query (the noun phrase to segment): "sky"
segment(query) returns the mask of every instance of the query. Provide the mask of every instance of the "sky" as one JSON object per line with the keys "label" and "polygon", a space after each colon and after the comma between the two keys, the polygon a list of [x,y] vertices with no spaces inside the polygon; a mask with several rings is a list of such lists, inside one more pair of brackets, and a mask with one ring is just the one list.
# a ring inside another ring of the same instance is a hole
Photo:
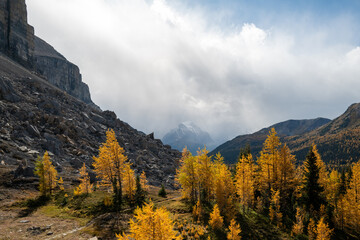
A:
{"label": "sky", "polygon": [[154,132],[158,139],[182,122],[192,121],[210,134],[218,144],[241,134],[250,133],[288,119],[307,119],[319,117],[334,118],[343,113],[350,104],[360,101],[360,1],[310,0],[197,0],[27,0],[28,20],[35,29],[35,34],[52,45],[70,61],[79,66],[84,82],[88,83],[93,101],[104,110],[113,110],[121,120],[146,133]]}

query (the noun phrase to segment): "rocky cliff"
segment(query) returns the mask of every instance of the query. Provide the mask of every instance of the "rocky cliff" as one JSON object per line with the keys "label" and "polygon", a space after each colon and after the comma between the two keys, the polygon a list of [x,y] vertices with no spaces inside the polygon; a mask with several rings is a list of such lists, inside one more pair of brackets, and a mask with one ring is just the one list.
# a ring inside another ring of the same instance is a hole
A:
{"label": "rocky cliff", "polygon": [[79,69],[76,65],[68,61],[51,46],[47,43],[34,35],[34,28],[27,23],[27,13],[25,0],[0,0],[0,51],[27,68],[35,71],[45,77],[48,81],[69,94],[83,101],[88,104],[94,105],[91,99],[88,86],[83,81]]}
{"label": "rocky cliff", "polygon": [[79,70],[77,66],[70,62],[63,56],[59,53],[50,45],[43,40],[35,36],[35,50],[34,55],[36,71],[42,75],[51,83],[61,89],[65,91],[69,94],[83,101],[88,104],[93,104],[91,99],[88,85],[82,82],[82,77]]}
{"label": "rocky cliff", "polygon": [[27,23],[27,14],[25,2],[24,0],[0,0],[0,51],[4,53],[24,66],[30,68],[34,67],[33,51],[34,53],[34,28]]}

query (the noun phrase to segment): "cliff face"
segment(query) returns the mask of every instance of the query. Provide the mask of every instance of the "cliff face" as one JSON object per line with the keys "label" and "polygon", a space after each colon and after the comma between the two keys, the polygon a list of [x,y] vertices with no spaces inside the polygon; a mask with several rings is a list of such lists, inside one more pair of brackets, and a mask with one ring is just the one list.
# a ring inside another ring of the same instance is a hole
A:
{"label": "cliff face", "polygon": [[91,99],[89,89],[87,84],[83,83],[79,68],[75,65],[68,61],[51,46],[47,43],[34,35],[34,28],[27,23],[27,13],[25,0],[0,0],[0,51],[25,67],[29,69],[34,70],[45,77],[50,83],[88,104],[94,105]]}
{"label": "cliff face", "polygon": [[69,94],[79,99],[88,104],[92,104],[89,90],[88,85],[82,82],[82,77],[79,70],[77,66],[70,62],[63,56],[59,53],[51,46],[43,40],[35,36],[35,50],[34,55],[36,71],[42,75],[52,84],[61,89],[65,91]]}
{"label": "cliff face", "polygon": [[34,28],[27,23],[27,16],[26,5],[24,0],[0,0],[0,50],[4,53],[24,66],[32,69],[34,66],[33,51],[34,53]]}

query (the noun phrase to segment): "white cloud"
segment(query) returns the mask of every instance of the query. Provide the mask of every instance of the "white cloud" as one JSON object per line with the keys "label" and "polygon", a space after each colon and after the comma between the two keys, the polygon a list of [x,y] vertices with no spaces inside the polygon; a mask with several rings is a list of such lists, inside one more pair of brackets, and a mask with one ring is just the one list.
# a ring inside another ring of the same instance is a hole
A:
{"label": "white cloud", "polygon": [[154,131],[159,138],[181,121],[191,120],[212,134],[215,139],[228,139],[242,133],[257,130],[262,127],[290,118],[334,117],[342,112],[346,106],[358,99],[360,52],[359,47],[347,48],[319,43],[325,35],[309,31],[302,41],[308,43],[313,39],[321,49],[309,52],[307,48],[299,49],[298,36],[289,32],[276,31],[276,26],[271,29],[262,29],[251,23],[246,23],[227,29],[222,29],[218,26],[211,26],[207,21],[206,12],[198,10],[177,11],[164,0],[154,0],[151,4],[141,0],[126,1],[82,0],[28,0],[29,21],[35,28],[37,34],[51,44],[71,61],[80,67],[84,81],[89,84],[93,99],[101,108],[114,110],[120,119],[145,132]]}

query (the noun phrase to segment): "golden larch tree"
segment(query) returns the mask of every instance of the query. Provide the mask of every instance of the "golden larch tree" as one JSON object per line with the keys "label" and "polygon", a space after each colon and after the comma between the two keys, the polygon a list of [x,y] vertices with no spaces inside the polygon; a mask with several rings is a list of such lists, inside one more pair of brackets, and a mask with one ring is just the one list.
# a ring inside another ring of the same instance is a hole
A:
{"label": "golden larch tree", "polygon": [[196,156],[198,164],[198,170],[201,193],[200,197],[204,197],[203,201],[209,201],[211,198],[213,194],[214,190],[214,173],[213,162],[211,161],[211,157],[208,156],[208,151],[205,146],[205,148],[198,151]]}
{"label": "golden larch tree", "polygon": [[209,224],[213,229],[217,230],[222,228],[223,224],[223,218],[220,214],[220,211],[217,204],[215,204],[213,210],[211,214],[210,212],[210,217]]}
{"label": "golden larch tree", "polygon": [[90,178],[86,169],[86,166],[84,162],[83,165],[81,169],[80,170],[80,176],[79,181],[80,179],[80,185],[74,189],[74,194],[77,195],[83,194],[87,194],[91,193],[93,188],[93,184],[90,183]]}
{"label": "golden larch tree", "polygon": [[346,193],[344,197],[343,207],[344,217],[344,224],[345,226],[354,230],[358,232],[360,232],[360,161],[357,162],[357,163],[352,166],[352,174],[350,183]]}
{"label": "golden larch tree", "polygon": [[146,204],[141,208],[137,208],[134,213],[134,219],[130,220],[130,236],[122,235],[117,235],[118,239],[124,239],[147,240],[165,240],[180,239],[178,232],[174,230],[174,225],[173,221],[170,216],[170,212],[168,212],[165,208],[161,208],[155,209],[154,205],[151,201],[150,203]]}
{"label": "golden larch tree", "polygon": [[296,209],[296,221],[293,226],[292,231],[292,235],[294,235],[294,236],[302,234],[304,229],[304,224],[303,222],[304,218],[304,214],[298,206]]}
{"label": "golden larch tree", "polygon": [[200,184],[199,179],[198,165],[197,158],[192,155],[186,148],[184,148],[181,159],[180,160],[180,167],[177,171],[176,178],[176,182],[180,184],[183,198],[190,200],[194,205],[197,201],[198,201],[200,196],[199,187]]}
{"label": "golden larch tree", "polygon": [[321,218],[318,223],[317,226],[316,232],[317,234],[316,240],[330,240],[333,230],[329,228],[327,224],[325,223],[324,218]]}
{"label": "golden larch tree", "polygon": [[280,211],[280,192],[281,191],[277,190],[276,191],[272,189],[272,193],[270,210],[269,215],[272,222],[277,224],[277,225],[279,228],[282,224],[282,214]]}
{"label": "golden larch tree", "polygon": [[264,143],[262,151],[260,152],[260,156],[258,160],[259,170],[260,174],[259,179],[261,186],[267,199],[270,199],[271,195],[271,189],[277,190],[279,186],[276,186],[280,177],[279,174],[280,158],[279,157],[281,144],[278,136],[276,136],[276,132],[273,127],[270,131],[268,136]]}
{"label": "golden larch tree", "polygon": [[234,202],[235,196],[235,187],[233,182],[231,173],[227,165],[223,162],[223,158],[219,152],[215,157],[213,166],[214,168],[213,172],[214,176],[215,191],[215,199],[219,207],[221,213],[227,221],[234,218],[235,210],[236,210]]}
{"label": "golden larch tree", "polygon": [[145,172],[143,171],[140,176],[140,180],[141,188],[146,192],[150,191],[149,190],[149,187]]}
{"label": "golden larch tree", "polygon": [[134,202],[134,198],[136,190],[136,179],[135,175],[134,170],[131,169],[131,165],[129,163],[125,163],[123,178],[124,186],[124,191],[126,196],[130,203]]}
{"label": "golden larch tree", "polygon": [[307,229],[308,239],[311,240],[315,240],[316,238],[317,230],[315,222],[313,218],[310,218]]}
{"label": "golden larch tree", "polygon": [[235,179],[236,191],[240,199],[240,203],[243,207],[243,210],[248,209],[253,205],[255,198],[254,200],[255,186],[256,166],[254,162],[251,154],[246,155],[248,156],[242,156],[239,160],[236,166],[236,172]]}
{"label": "golden larch tree", "polygon": [[229,232],[227,234],[227,239],[230,240],[239,240],[241,239],[240,232],[241,234],[241,229],[239,224],[236,224],[236,222],[233,218],[230,223],[229,230]]}
{"label": "golden larch tree", "polygon": [[50,160],[50,157],[47,151],[46,151],[41,159],[39,156],[35,164],[35,174],[40,177],[39,184],[39,188],[42,195],[51,195],[53,190],[56,188],[58,180],[58,174],[55,168]]}
{"label": "golden larch tree", "polygon": [[114,194],[114,202],[115,206],[119,206],[122,202],[123,184],[123,178],[125,166],[127,162],[127,158],[124,154],[124,150],[119,144],[116,138],[115,132],[111,129],[106,132],[106,142],[101,145],[99,149],[99,157],[93,157],[94,161],[93,166],[98,178],[101,179],[101,184],[104,186],[111,186]]}

